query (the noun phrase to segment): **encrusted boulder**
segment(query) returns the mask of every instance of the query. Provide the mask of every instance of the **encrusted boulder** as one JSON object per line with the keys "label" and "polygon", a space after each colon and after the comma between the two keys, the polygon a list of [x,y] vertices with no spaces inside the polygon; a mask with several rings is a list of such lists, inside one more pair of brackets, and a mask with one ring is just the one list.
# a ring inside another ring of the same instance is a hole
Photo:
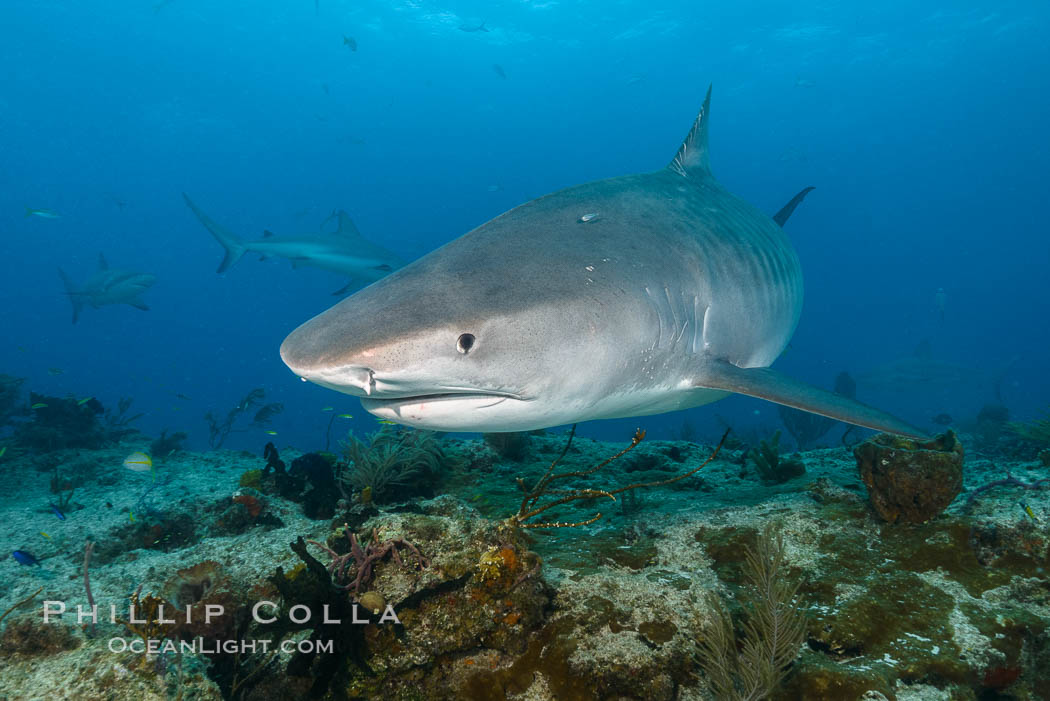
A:
{"label": "encrusted boulder", "polygon": [[951,430],[929,441],[923,442],[888,434],[880,434],[854,447],[854,452],[861,478],[867,486],[871,502],[877,513],[887,522],[923,523],[935,517],[945,509],[962,489],[963,446]]}

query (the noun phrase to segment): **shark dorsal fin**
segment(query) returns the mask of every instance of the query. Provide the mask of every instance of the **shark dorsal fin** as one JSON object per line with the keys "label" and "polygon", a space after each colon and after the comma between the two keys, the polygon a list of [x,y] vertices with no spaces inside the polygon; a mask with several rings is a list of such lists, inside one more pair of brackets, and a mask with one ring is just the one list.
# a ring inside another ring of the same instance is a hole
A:
{"label": "shark dorsal fin", "polygon": [[100,253],[98,258],[99,270],[108,270],[109,266],[107,261],[102,253]]}
{"label": "shark dorsal fin", "polygon": [[334,210],[326,222],[334,218],[337,222],[337,227],[334,235],[352,239],[356,239],[363,238],[350,217],[343,209]]}
{"label": "shark dorsal fin", "polygon": [[773,216],[773,220],[782,228],[786,222],[796,208],[804,199],[809,192],[816,188],[810,186],[805,188],[796,195],[782,208]]}
{"label": "shark dorsal fin", "polygon": [[708,127],[710,107],[711,87],[709,86],[703,105],[693,125],[679,149],[676,155],[668,167],[684,177],[711,175],[708,153]]}

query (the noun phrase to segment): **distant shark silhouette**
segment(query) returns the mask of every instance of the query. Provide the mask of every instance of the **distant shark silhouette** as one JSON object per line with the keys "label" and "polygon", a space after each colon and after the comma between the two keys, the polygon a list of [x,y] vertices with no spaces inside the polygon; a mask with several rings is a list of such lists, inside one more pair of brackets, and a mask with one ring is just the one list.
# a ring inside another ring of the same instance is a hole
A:
{"label": "distant shark silhouette", "polygon": [[110,268],[104,256],[100,253],[98,270],[79,288],[62,269],[58,270],[73,308],[72,323],[76,323],[85,305],[97,308],[108,305],[127,304],[143,311],[150,309],[141,298],[142,294],[156,282],[156,275],[122,270]]}
{"label": "distant shark silhouette", "polygon": [[485,26],[485,21],[482,21],[479,25],[473,26],[468,25],[464,24],[459,27],[460,30],[466,32],[470,33],[477,32],[487,32],[491,31]]}
{"label": "distant shark silhouette", "polygon": [[929,342],[925,340],[920,342],[911,355],[901,357],[857,375],[857,381],[861,388],[870,391],[900,393],[910,391],[921,391],[927,394],[951,391],[989,392],[998,402],[1002,402],[1001,387],[1004,377],[1019,358],[1014,357],[997,369],[991,370],[978,369],[936,359]]}
{"label": "distant shark silhouette", "polygon": [[655,414],[706,404],[738,392],[870,428],[919,437],[920,432],[899,419],[854,400],[804,384],[768,368],[787,346],[801,314],[802,278],[798,257],[780,226],[805,194],[798,195],[773,219],[727,191],[711,173],[708,156],[709,90],[698,118],[669,166],[656,172],[618,177],[564,189],[518,206],[357,293],[299,327],[281,345],[282,360],[301,378],[361,398],[363,408],[379,417],[409,425],[445,431],[520,431],[595,419]]}
{"label": "distant shark silhouette", "polygon": [[247,241],[240,238],[207,216],[184,192],[186,203],[205,227],[225,249],[225,255],[217,270],[218,274],[225,272],[247,252],[254,252],[266,257],[278,257],[290,260],[293,266],[312,266],[349,276],[351,281],[333,294],[342,294],[360,284],[373,282],[404,265],[402,260],[386,249],[365,239],[345,211],[338,210],[322,223],[322,228],[334,217],[337,221],[337,228],[334,232],[290,237],[276,236],[267,231],[263,239]]}

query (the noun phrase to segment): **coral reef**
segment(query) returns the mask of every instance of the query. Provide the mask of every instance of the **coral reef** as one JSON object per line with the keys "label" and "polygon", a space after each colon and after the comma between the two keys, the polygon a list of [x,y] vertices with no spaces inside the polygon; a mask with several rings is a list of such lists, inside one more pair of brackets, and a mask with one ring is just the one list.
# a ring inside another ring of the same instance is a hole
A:
{"label": "coral reef", "polygon": [[108,439],[107,431],[99,419],[105,409],[98,400],[93,398],[85,402],[70,398],[53,397],[30,392],[32,419],[17,426],[14,435],[15,441],[25,448],[40,452],[48,452],[69,448],[97,449],[105,445]]}
{"label": "coral reef", "polygon": [[929,441],[921,442],[887,434],[879,434],[855,447],[854,451],[861,477],[868,489],[870,500],[877,513],[888,522],[923,523],[941,513],[962,490],[963,446],[951,430]]}
{"label": "coral reef", "polygon": [[28,657],[53,655],[59,652],[76,649],[81,643],[80,639],[73,635],[69,628],[59,625],[44,624],[38,614],[28,614],[19,617],[7,624],[0,636],[0,658],[16,656]]}
{"label": "coral reef", "polygon": [[525,458],[528,452],[531,438],[529,432],[504,432],[500,433],[486,433],[482,435],[486,444],[494,450],[501,459],[518,462]]}
{"label": "coral reef", "polygon": [[128,437],[140,432],[130,425],[142,417],[145,413],[130,414],[130,408],[133,403],[133,399],[129,397],[121,397],[118,401],[118,406],[115,412],[111,409],[105,409],[103,419],[108,443],[118,443]]}
{"label": "coral reef", "polygon": [[1018,436],[1027,441],[1043,446],[1050,446],[1050,409],[1048,409],[1041,418],[1026,423],[1018,422],[1012,422],[1008,424],[1009,430]]}
{"label": "coral reef", "polygon": [[835,421],[820,415],[795,409],[782,405],[778,405],[778,414],[783,424],[793,438],[798,449],[803,450],[811,446],[834,426]]}
{"label": "coral reef", "polygon": [[[1050,540],[1046,538],[1045,471],[1032,461],[968,459],[966,476],[970,494],[927,523],[887,523],[869,507],[853,456],[841,447],[805,452],[807,483],[767,484],[742,469],[748,451],[640,439],[625,449],[569,433],[534,434],[522,461],[503,459],[482,439],[448,437],[441,442],[441,487],[452,495],[368,504],[361,491],[342,497],[333,476],[347,469],[327,454],[287,452],[288,469],[271,444],[264,464],[244,453],[179,451],[152,477],[116,468],[130,447],[8,457],[5,466],[18,490],[0,496],[10,546],[34,553],[42,567],[26,567],[8,557],[0,614],[0,695],[9,698],[135,698],[154,699],[383,698],[694,701],[748,695],[758,677],[771,699],[1037,698],[1050,683],[1050,598],[1047,587]],[[179,642],[226,640],[231,648],[144,654],[106,649],[114,637]],[[321,485],[328,504],[339,494],[331,519],[308,518],[302,504]],[[806,645],[768,645],[769,614],[795,636],[804,627]],[[80,501],[60,521],[43,505],[53,501],[45,468],[58,492]],[[39,626],[41,584],[46,599],[68,602],[62,620]],[[75,605],[97,603],[103,613],[94,625],[76,624]],[[882,445],[904,462],[937,447]],[[228,615],[205,621],[199,607],[221,604]]]}
{"label": "coral reef", "polygon": [[151,443],[149,453],[155,460],[169,457],[173,454],[183,449],[183,442],[188,439],[188,434],[181,431],[177,431],[168,436],[167,429],[164,429],[159,437]]}
{"label": "coral reef", "polygon": [[21,395],[24,379],[4,374],[0,374],[0,427],[6,425],[14,415],[20,413]]}
{"label": "coral reef", "polygon": [[367,445],[351,434],[341,445],[347,469],[339,475],[339,481],[345,487],[359,493],[367,489],[372,500],[379,502],[391,499],[396,491],[400,499],[414,494],[427,493],[426,486],[433,483],[439,475],[443,456],[440,444],[433,433],[389,426],[384,426],[372,435]]}
{"label": "coral reef", "polygon": [[[165,633],[190,638],[197,636],[208,639],[228,639],[234,636],[237,627],[243,625],[245,612],[241,610],[247,602],[243,592],[239,591],[220,563],[210,560],[178,570],[159,590],[159,597],[170,604],[168,617],[176,622]],[[208,605],[222,606],[224,611],[231,614],[214,618],[210,623],[201,614],[187,620],[186,609],[191,606],[199,613]]]}
{"label": "coral reef", "polygon": [[204,418],[209,426],[209,446],[215,449],[221,448],[230,434],[246,430],[234,428],[236,423],[242,414],[261,403],[265,397],[265,390],[261,388],[255,388],[246,395],[229,411],[222,420],[217,417],[210,411],[205,414]]}
{"label": "coral reef", "polygon": [[306,490],[297,496],[295,500],[300,501],[305,515],[315,519],[325,519],[333,517],[340,494],[337,488],[335,473],[336,459],[333,454],[308,453],[293,460],[286,480],[283,485],[285,489],[298,484],[305,484]]}
{"label": "coral reef", "polygon": [[14,439],[21,447],[37,452],[50,452],[66,449],[98,449],[108,445],[118,444],[127,437],[139,433],[131,424],[143,414],[128,416],[127,411],[131,403],[131,399],[121,398],[118,413],[107,409],[96,398],[76,399],[71,397],[59,398],[30,392],[30,402],[31,420],[19,423],[14,430]]}
{"label": "coral reef", "polygon": [[781,457],[779,450],[780,431],[776,431],[769,442],[762,440],[757,448],[754,448],[748,452],[748,456],[758,470],[761,480],[768,484],[779,484],[805,474],[805,465],[798,455],[786,459]]}

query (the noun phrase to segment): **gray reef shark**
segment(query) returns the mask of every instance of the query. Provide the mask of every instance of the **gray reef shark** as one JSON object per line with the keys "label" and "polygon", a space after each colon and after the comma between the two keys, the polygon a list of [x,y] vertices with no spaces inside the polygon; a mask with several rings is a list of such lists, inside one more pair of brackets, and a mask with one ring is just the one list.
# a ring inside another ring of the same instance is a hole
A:
{"label": "gray reef shark", "polygon": [[341,294],[358,285],[376,281],[405,264],[401,259],[386,249],[365,239],[345,211],[338,210],[322,223],[322,230],[329,219],[336,218],[338,226],[335,232],[290,237],[276,236],[269,232],[260,240],[243,240],[208,217],[184,192],[186,203],[205,227],[225,249],[225,255],[216,272],[223,273],[248,252],[258,253],[263,257],[278,257],[290,260],[294,268],[301,265],[317,267],[351,277],[351,282],[333,294]]}
{"label": "gray reef shark", "polygon": [[446,431],[522,431],[595,419],[648,415],[699,406],[738,392],[870,428],[919,437],[920,431],[884,412],[789,378],[768,368],[787,346],[800,317],[803,289],[799,260],[781,227],[806,190],[771,218],[720,186],[709,168],[708,145],[710,89],[701,112],[670,165],[656,172],[612,178],[568,188],[520,205],[347,298],[293,331],[281,345],[281,358],[300,378],[361,398],[364,409],[381,418],[413,426]]}
{"label": "gray reef shark", "polygon": [[70,298],[73,309],[72,323],[76,323],[85,304],[97,309],[107,305],[126,304],[145,311],[150,309],[141,298],[142,294],[156,283],[156,276],[152,274],[121,270],[110,268],[104,256],[100,253],[98,270],[81,286],[77,287],[64,271],[58,269],[67,294]]}

